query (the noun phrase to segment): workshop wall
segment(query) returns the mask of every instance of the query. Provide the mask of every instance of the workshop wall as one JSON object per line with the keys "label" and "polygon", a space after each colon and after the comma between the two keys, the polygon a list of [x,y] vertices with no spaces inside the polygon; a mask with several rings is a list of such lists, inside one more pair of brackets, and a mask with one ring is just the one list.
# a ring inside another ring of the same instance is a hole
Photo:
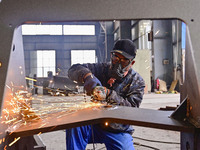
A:
{"label": "workshop wall", "polygon": [[[114,21],[115,26],[113,26],[113,22],[111,21],[99,23],[95,24],[95,35],[23,35],[24,50],[25,58],[25,62],[26,76],[32,77],[37,72],[36,69],[37,65],[36,58],[36,50],[56,50],[56,71],[61,71],[59,75],[62,76],[67,76],[67,71],[71,65],[71,50],[81,49],[90,50],[88,49],[96,50],[96,55],[98,59],[98,62],[106,62],[110,61],[110,50],[112,50],[114,42],[119,39],[123,39],[127,38],[132,39],[138,46],[139,39],[141,39],[138,34],[139,34],[138,21],[130,21],[126,20],[122,21]],[[172,20],[153,20],[153,29],[152,54],[152,72],[151,77],[153,83],[158,78],[165,81],[169,87],[174,79],[173,56],[173,45],[176,41],[172,41]],[[107,38],[107,44],[104,43]],[[118,22],[117,28],[113,28],[117,25]],[[115,38],[115,32],[117,36]],[[107,30],[102,30],[104,28]],[[105,38],[105,33],[107,35]],[[149,84],[149,89],[151,86]]]}
{"label": "workshop wall", "polygon": [[98,48],[97,43],[98,37],[96,36],[80,35],[82,36],[73,35],[67,36],[69,35],[60,35],[62,36],[56,35],[23,35],[24,50],[25,58],[26,76],[30,76],[32,73],[32,75],[36,73],[33,68],[37,68],[36,58],[35,60],[36,54],[36,50],[55,50],[56,52],[56,69],[60,69],[61,70],[60,75],[65,76],[67,75],[67,71],[71,65],[71,55],[70,53],[72,49],[74,50],[78,49],[85,50],[83,49],[90,50],[97,50]]}

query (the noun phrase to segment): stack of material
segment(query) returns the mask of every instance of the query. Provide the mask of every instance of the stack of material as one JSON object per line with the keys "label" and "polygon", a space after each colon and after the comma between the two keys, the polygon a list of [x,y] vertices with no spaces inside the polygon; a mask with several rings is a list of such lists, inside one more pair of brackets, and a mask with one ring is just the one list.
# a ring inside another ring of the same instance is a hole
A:
{"label": "stack of material", "polygon": [[166,93],[164,94],[169,93],[177,94],[179,92],[175,91],[175,88],[177,84],[177,80],[174,80],[171,85],[169,91],[167,88],[166,82],[160,79],[159,80],[159,87],[157,91],[154,92],[157,94],[159,94]]}

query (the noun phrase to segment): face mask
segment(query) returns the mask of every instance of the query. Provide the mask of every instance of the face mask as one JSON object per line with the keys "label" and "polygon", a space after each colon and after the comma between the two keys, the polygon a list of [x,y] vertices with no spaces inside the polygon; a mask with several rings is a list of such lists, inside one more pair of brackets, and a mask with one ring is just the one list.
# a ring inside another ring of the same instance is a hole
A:
{"label": "face mask", "polygon": [[111,67],[111,77],[115,78],[115,79],[120,81],[123,77],[124,78],[127,71],[126,70],[129,65],[128,65],[125,67],[123,69],[120,63],[115,63],[117,64],[112,64]]}

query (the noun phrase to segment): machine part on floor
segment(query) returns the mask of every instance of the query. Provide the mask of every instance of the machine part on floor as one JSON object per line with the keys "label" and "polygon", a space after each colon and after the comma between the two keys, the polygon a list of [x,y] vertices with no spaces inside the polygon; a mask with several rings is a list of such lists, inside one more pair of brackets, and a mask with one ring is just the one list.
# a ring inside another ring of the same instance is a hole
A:
{"label": "machine part on floor", "polygon": [[39,136],[37,135],[32,136],[20,137],[15,138],[11,136],[8,135],[6,136],[5,145],[3,149],[12,150],[46,150],[46,146],[43,143],[43,142]]}
{"label": "machine part on floor", "polygon": [[46,147],[43,142],[40,136],[39,135],[35,135],[33,136],[34,138],[34,150],[46,150]]}
{"label": "machine part on floor", "polygon": [[53,77],[49,82],[49,84],[47,88],[49,94],[53,96],[65,96],[71,93],[73,94],[78,93],[78,85],[72,81],[68,78],[67,77],[53,76]]}
{"label": "machine part on floor", "polygon": [[159,110],[168,111],[173,111],[178,107],[172,106],[166,106],[165,108],[161,107],[160,109],[159,107]]}
{"label": "machine part on floor", "polygon": [[[50,4],[48,0],[38,0],[30,3],[30,1],[26,0],[15,1],[9,0],[2,0],[0,3],[0,48],[1,46],[0,57],[1,64],[0,71],[0,98],[1,116],[3,108],[6,108],[6,102],[9,98],[12,87],[18,87],[13,90],[18,90],[25,87],[24,66],[23,60],[24,54],[19,52],[23,52],[22,38],[20,25],[26,23],[32,23],[53,22],[58,21],[62,22],[69,21],[98,20],[143,19],[173,19],[177,18],[183,21],[187,24],[186,43],[186,59],[185,72],[184,91],[181,91],[181,95],[187,95],[190,100],[190,107],[187,119],[191,124],[195,125],[196,129],[200,129],[200,104],[199,100],[200,96],[200,50],[199,52],[200,45],[199,38],[200,40],[199,25],[200,18],[199,11],[200,1],[196,0],[187,1],[189,0],[168,0],[164,1],[154,0],[129,0],[125,1],[115,0],[108,0],[104,1],[94,0],[92,2],[89,0],[70,0],[66,1],[60,0],[51,0]],[[93,113],[89,118],[82,118],[76,122],[58,122],[58,129],[80,125],[90,123],[92,123],[92,118],[94,122],[109,121],[109,119],[116,122],[127,123],[144,126],[173,130],[184,131],[191,131],[190,125],[188,126],[174,119],[170,118],[165,113],[157,111],[153,112],[148,112],[151,110],[136,109],[138,110],[127,108],[117,109],[110,111],[108,116],[104,110],[97,112],[89,111]],[[196,145],[191,145],[191,143],[200,143],[199,136],[199,132],[192,127],[193,133],[182,134],[182,142],[181,140],[182,149],[199,149],[200,146]],[[153,114],[142,120],[136,116],[125,116],[124,116],[124,111],[129,111],[141,114],[148,113]],[[47,132],[51,131],[51,127],[54,127],[55,118],[50,121],[45,128],[38,126],[37,131],[40,132],[43,130]],[[5,138],[5,131],[6,125],[0,124],[0,139]],[[27,128],[20,128],[23,136],[27,134],[36,134],[38,133],[27,130]],[[0,146],[1,149],[6,148],[5,141]],[[101,114],[96,118],[94,113]],[[159,120],[154,120],[157,116]],[[122,110],[119,112],[115,112],[118,110]],[[44,125],[39,123],[37,124]]]}

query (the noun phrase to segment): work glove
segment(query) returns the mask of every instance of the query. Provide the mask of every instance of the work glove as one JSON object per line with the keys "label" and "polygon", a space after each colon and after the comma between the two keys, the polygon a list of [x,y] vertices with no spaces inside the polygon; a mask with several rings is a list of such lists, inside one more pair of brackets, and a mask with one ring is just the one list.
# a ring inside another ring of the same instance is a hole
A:
{"label": "work glove", "polygon": [[96,86],[93,91],[92,96],[93,94],[93,99],[96,100],[101,101],[106,100],[106,99],[110,92],[110,90],[103,86]]}
{"label": "work glove", "polygon": [[91,75],[87,76],[84,80],[84,89],[86,90],[87,94],[87,95],[91,95],[93,91],[93,89],[97,86],[101,86],[102,85],[100,81],[93,75]]}

